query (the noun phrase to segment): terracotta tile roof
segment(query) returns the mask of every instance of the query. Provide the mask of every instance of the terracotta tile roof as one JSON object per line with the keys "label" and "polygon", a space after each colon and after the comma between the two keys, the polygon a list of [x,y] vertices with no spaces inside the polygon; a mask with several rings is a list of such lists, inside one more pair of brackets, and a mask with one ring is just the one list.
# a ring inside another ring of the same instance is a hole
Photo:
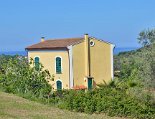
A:
{"label": "terracotta tile roof", "polygon": [[36,50],[39,49],[37,50],[42,49],[66,49],[67,47],[67,46],[76,44],[77,43],[82,42],[84,38],[68,38],[64,39],[60,39],[46,40],[42,42],[32,45],[27,47],[26,50]]}

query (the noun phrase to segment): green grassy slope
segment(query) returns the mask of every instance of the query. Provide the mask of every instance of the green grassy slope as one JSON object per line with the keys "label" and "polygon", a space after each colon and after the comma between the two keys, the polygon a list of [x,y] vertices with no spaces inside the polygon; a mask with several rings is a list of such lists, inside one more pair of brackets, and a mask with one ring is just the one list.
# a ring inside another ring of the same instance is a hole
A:
{"label": "green grassy slope", "polygon": [[13,94],[9,94],[2,92],[0,92],[0,119],[119,119],[121,118],[114,117],[110,117],[106,116],[103,114],[94,114],[92,115],[80,113],[65,111],[67,110],[63,110],[53,107],[52,107],[38,103],[31,101],[25,99],[14,95]]}

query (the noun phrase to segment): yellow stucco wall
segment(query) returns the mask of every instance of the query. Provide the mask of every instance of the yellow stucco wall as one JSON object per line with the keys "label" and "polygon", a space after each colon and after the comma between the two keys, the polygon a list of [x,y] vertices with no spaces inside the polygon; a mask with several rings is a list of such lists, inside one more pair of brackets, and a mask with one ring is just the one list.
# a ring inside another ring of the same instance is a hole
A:
{"label": "yellow stucco wall", "polygon": [[94,79],[94,86],[96,82],[96,84],[103,83],[104,83],[103,80],[107,83],[110,81],[111,81],[111,64],[112,66],[111,59],[111,44],[105,43],[101,41],[97,40],[90,39],[93,41],[94,41],[95,44],[92,48],[90,45],[90,69],[91,75]]}
{"label": "yellow stucco wall", "polygon": [[[111,44],[106,43],[95,39],[90,39],[95,42],[95,45],[92,47],[90,47],[90,71],[91,75],[94,79],[93,78],[94,85],[95,87],[95,84],[105,83],[102,81],[104,80],[107,84],[110,80],[111,82],[111,56]],[[87,49],[85,41],[81,43],[80,43],[77,45],[73,46],[73,66],[74,82],[74,86],[79,85],[83,85],[87,86],[88,84],[87,80],[83,80],[87,77],[88,77],[88,73],[86,70],[86,59],[88,56],[87,54],[86,56]]]}
{"label": "yellow stucco wall", "polygon": [[[48,69],[50,72],[52,76],[54,73],[55,78],[54,76],[54,81],[52,81],[48,82],[52,85],[55,85],[53,86],[55,90],[56,88],[56,81],[58,80],[62,81],[62,88],[67,89],[69,88],[69,64],[68,55],[68,51],[63,50],[61,51],[46,51],[42,50],[44,51],[28,51],[28,56],[29,58],[33,58],[34,59],[37,55],[40,59],[40,62],[43,64],[44,68],[44,69]],[[59,56],[62,58],[62,74],[56,74],[55,67],[55,59],[58,55]]]}
{"label": "yellow stucco wall", "polygon": [[84,52],[85,46],[85,42],[82,42],[78,44],[73,46],[73,70],[74,82],[74,86],[85,85],[84,80],[85,75],[86,77],[85,72],[85,50]]}

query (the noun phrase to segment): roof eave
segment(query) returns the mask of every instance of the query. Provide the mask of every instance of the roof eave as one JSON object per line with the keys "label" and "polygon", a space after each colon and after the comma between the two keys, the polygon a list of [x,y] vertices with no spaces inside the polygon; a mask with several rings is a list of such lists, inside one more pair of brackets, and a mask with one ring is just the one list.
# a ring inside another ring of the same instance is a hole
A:
{"label": "roof eave", "polygon": [[67,50],[67,47],[57,47],[53,48],[25,48],[25,50],[30,51],[31,51],[34,50],[32,51],[37,50]]}
{"label": "roof eave", "polygon": [[115,46],[113,43],[106,41],[104,41],[104,40],[93,37],[88,37],[94,39],[95,39],[99,41],[110,45],[114,45]]}

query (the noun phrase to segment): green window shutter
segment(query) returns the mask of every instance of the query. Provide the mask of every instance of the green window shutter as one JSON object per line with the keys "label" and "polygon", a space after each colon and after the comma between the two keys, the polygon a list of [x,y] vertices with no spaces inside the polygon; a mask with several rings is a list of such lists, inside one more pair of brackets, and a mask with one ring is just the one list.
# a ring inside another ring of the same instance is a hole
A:
{"label": "green window shutter", "polygon": [[40,67],[39,58],[40,57],[35,57],[35,69],[38,71]]}
{"label": "green window shutter", "polygon": [[57,81],[56,83],[57,87],[57,90],[62,90],[62,82],[61,81]]}
{"label": "green window shutter", "polygon": [[88,89],[92,89],[93,82],[92,78],[88,78]]}
{"label": "green window shutter", "polygon": [[56,73],[62,73],[61,66],[61,59],[62,58],[58,57],[56,59]]}

